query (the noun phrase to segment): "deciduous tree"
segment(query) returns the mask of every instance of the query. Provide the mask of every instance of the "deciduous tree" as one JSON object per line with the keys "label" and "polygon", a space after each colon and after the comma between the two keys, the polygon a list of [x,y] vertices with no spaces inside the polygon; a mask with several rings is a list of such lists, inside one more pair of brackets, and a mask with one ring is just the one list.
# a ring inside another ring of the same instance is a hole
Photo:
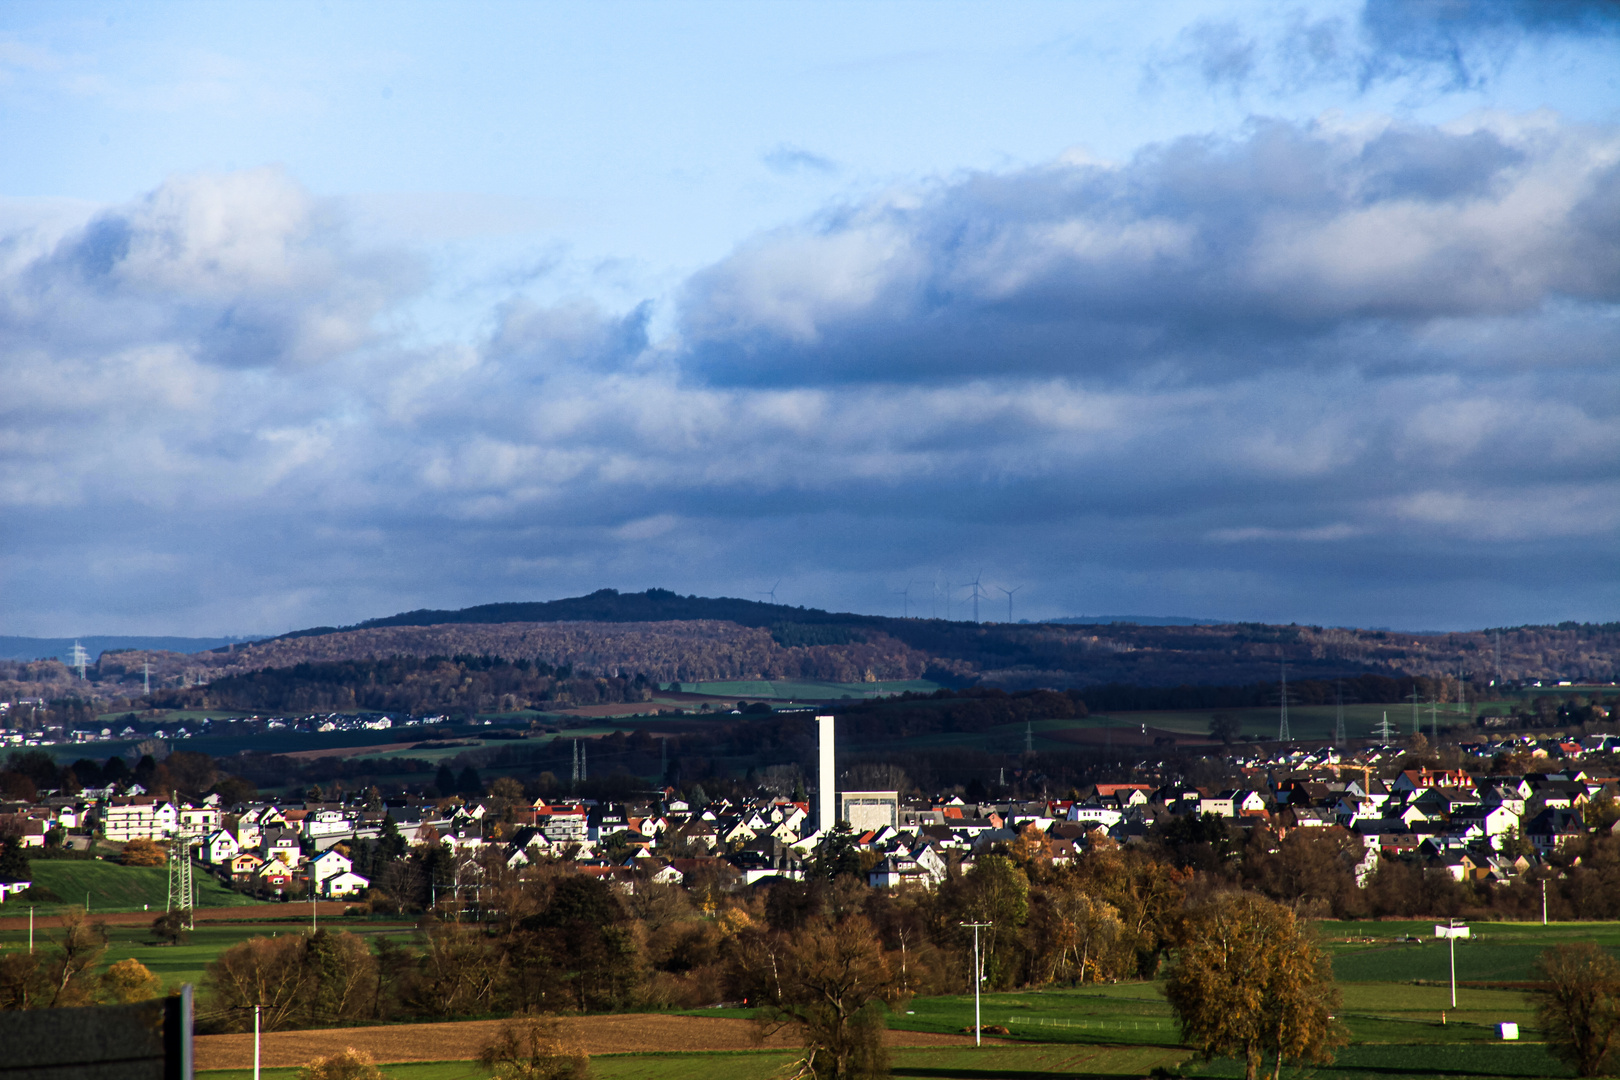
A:
{"label": "deciduous tree", "polygon": [[1193,916],[1164,990],[1179,1019],[1184,1039],[1205,1057],[1238,1057],[1245,1061],[1245,1080],[1256,1080],[1267,1055],[1276,1059],[1272,1077],[1279,1077],[1284,1060],[1327,1064],[1344,1038],[1331,1014],[1338,1001],[1328,960],[1302,930],[1290,910],[1263,897],[1230,892],[1215,897]]}
{"label": "deciduous tree", "polygon": [[800,1075],[833,1080],[849,1080],[886,1075],[888,1066],[884,1038],[884,1002],[899,1004],[901,996],[880,941],[870,922],[862,916],[851,916],[835,923],[816,920],[794,935],[774,935],[769,978],[761,967],[757,981],[761,1004],[760,1021],[762,1033],[788,1026],[798,1028],[804,1052]]}
{"label": "deciduous tree", "polygon": [[1537,959],[1536,970],[1545,982],[1545,988],[1535,996],[1539,1020],[1549,1051],[1575,1069],[1579,1076],[1609,1075],[1620,1038],[1620,964],[1612,955],[1590,942],[1559,945],[1542,953]]}

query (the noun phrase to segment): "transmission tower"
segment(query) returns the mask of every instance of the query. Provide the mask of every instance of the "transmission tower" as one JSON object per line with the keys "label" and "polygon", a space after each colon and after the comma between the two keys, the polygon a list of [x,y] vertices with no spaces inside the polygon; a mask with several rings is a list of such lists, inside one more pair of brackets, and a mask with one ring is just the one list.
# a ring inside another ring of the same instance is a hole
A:
{"label": "transmission tower", "polygon": [[572,741],[572,754],[573,754],[571,779],[572,783],[577,785],[582,778],[582,758],[580,745],[579,741],[576,739]]}
{"label": "transmission tower", "polygon": [[1407,697],[1412,702],[1412,731],[1413,735],[1421,734],[1421,724],[1419,711],[1420,696],[1414,679],[1413,689]]}
{"label": "transmission tower", "polygon": [[87,651],[83,647],[77,639],[73,645],[70,655],[70,666],[76,670],[80,681],[86,681],[86,670],[89,658]]}
{"label": "transmission tower", "polygon": [[167,911],[172,913],[178,911],[184,914],[188,928],[194,928],[194,900],[192,870],[189,852],[189,842],[182,829],[171,839],[169,855]]}
{"label": "transmission tower", "polygon": [[143,695],[150,696],[150,669],[151,665],[148,661],[143,664]]}
{"label": "transmission tower", "polygon": [[1033,755],[1033,745],[1032,722],[1026,721],[1026,727],[1024,751],[1026,755]]}
{"label": "transmission tower", "polygon": [[1280,716],[1278,734],[1278,740],[1282,742],[1291,741],[1291,735],[1288,714],[1288,694],[1286,678],[1286,662],[1284,661],[1281,666],[1280,699]]}
{"label": "transmission tower", "polygon": [[1346,740],[1343,696],[1342,691],[1342,681],[1335,679],[1336,701],[1336,711],[1334,741],[1335,746],[1343,747]]}
{"label": "transmission tower", "polygon": [[1377,734],[1383,745],[1389,745],[1393,737],[1394,730],[1388,719],[1387,710],[1383,712],[1383,717],[1381,722],[1377,729]]}

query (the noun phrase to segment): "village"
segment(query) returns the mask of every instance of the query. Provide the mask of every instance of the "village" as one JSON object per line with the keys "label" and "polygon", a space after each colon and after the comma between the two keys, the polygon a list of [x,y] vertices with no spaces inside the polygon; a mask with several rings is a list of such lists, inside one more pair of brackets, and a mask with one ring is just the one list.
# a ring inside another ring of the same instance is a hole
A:
{"label": "village", "polygon": [[[836,826],[819,829],[812,800],[765,793],[732,799],[689,800],[672,787],[651,793],[644,801],[608,802],[585,798],[528,798],[518,781],[499,777],[483,796],[382,795],[374,788],[340,801],[265,799],[230,804],[219,794],[150,793],[137,782],[67,792],[43,790],[32,800],[0,803],[0,834],[37,858],[49,848],[76,849],[112,861],[157,844],[167,859],[185,858],[229,888],[263,899],[363,900],[387,865],[375,852],[438,849],[450,858],[449,888],[473,889],[492,858],[513,870],[537,862],[557,863],[633,890],[636,882],[689,883],[696,877],[728,889],[803,878],[807,864],[830,846],[857,853],[867,883],[874,888],[933,887],[989,851],[1033,842],[1056,867],[1097,845],[1140,846],[1179,820],[1217,819],[1235,837],[1262,833],[1279,842],[1295,829],[1336,830],[1353,843],[1355,881],[1364,886],[1381,860],[1399,861],[1467,883],[1511,883],[1620,817],[1615,769],[1582,764],[1612,750],[1616,736],[1499,736],[1457,747],[1460,766],[1400,768],[1406,751],[1388,746],[1347,753],[1330,748],[1281,748],[1274,755],[1233,754],[1224,761],[1238,785],[1203,789],[1164,776],[1161,764],[1143,761],[1129,782],[1089,784],[1060,798],[965,800],[963,792],[837,791]],[[0,881],[0,902],[25,895],[29,880]]]}

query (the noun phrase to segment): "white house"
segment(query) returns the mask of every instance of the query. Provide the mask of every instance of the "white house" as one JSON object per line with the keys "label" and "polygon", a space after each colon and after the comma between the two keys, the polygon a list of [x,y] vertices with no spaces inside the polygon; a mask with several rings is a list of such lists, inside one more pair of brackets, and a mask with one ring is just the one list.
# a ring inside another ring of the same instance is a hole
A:
{"label": "white house", "polygon": [[202,853],[203,861],[213,865],[223,865],[240,852],[241,846],[235,837],[227,830],[220,829],[208,835],[204,843]]}
{"label": "white house", "polygon": [[183,805],[177,809],[179,829],[189,836],[201,836],[220,826],[222,817],[220,810],[213,806],[191,806]]}
{"label": "white house", "polygon": [[278,861],[289,867],[296,866],[302,857],[300,844],[295,836],[285,835],[265,846],[264,857],[268,861]]}
{"label": "white house", "polygon": [[330,849],[310,861],[310,872],[314,875],[318,887],[328,879],[352,871],[352,860],[334,849]]}
{"label": "white house", "polygon": [[160,840],[174,835],[178,827],[178,814],[172,803],[159,801],[149,797],[119,797],[111,800],[101,811],[101,825],[105,838],[112,842],[126,842],[133,839]]}
{"label": "white house", "polygon": [[349,870],[319,880],[318,891],[323,895],[333,898],[355,894],[369,887],[370,880]]}

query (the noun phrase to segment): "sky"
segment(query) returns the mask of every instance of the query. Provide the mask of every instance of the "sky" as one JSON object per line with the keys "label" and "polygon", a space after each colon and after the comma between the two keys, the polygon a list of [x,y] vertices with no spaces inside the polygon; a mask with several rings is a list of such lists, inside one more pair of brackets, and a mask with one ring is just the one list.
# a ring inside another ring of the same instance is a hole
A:
{"label": "sky", "polygon": [[23,3],[0,5],[0,634],[255,635],[402,612],[655,587],[873,613],[969,617],[975,579],[988,618],[1015,619],[1110,613],[1432,629],[1620,619],[1620,4],[1553,0],[1180,3]]}

